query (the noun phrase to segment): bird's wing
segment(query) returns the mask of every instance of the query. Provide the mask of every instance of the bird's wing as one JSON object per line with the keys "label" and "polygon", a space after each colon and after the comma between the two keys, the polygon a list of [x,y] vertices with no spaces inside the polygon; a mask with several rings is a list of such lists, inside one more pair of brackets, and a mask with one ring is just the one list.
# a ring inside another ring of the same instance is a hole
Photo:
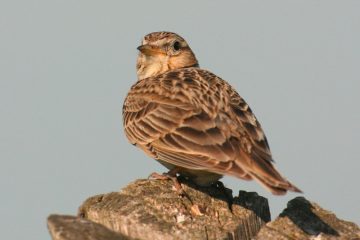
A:
{"label": "bird's wing", "polygon": [[[237,153],[238,143],[231,138],[229,129],[220,129],[218,125],[224,116],[216,112],[219,107],[220,95],[213,96],[214,92],[211,88],[211,84],[199,74],[196,68],[169,72],[159,76],[138,81],[131,89],[125,101],[123,109],[123,121],[126,135],[131,143],[136,145],[155,158],[181,167],[198,170],[204,170],[224,174],[231,168]],[[251,179],[243,171],[242,178]],[[237,169],[237,175],[241,174],[241,169]],[[232,128],[236,128],[235,124]]]}
{"label": "bird's wing", "polygon": [[255,178],[261,182],[263,177],[267,182],[268,187],[274,185],[278,188],[286,188],[288,182],[283,179],[271,165],[271,154],[264,134],[255,117],[248,106],[230,85],[210,72],[196,68],[189,68],[171,71],[158,76],[138,81],[131,89],[124,103],[123,113],[125,132],[130,142],[137,145],[154,158],[180,167],[198,170],[204,170],[216,173],[233,175],[240,178],[247,179]]}

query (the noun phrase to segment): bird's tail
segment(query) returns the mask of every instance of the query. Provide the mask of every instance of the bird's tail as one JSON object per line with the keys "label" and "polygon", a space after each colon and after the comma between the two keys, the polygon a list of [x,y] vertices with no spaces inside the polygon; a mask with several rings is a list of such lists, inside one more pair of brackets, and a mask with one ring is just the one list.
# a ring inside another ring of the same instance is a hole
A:
{"label": "bird's tail", "polygon": [[255,156],[250,156],[242,151],[242,158],[247,158],[246,171],[251,178],[257,181],[268,190],[275,195],[284,195],[288,191],[290,191],[302,193],[302,191],[283,177],[280,174],[275,168],[271,162],[263,159],[263,158]]}
{"label": "bird's tail", "polygon": [[286,194],[287,191],[290,191],[302,193],[302,191],[294,185],[282,177],[279,179],[270,178],[266,176],[262,176],[257,173],[252,172],[250,175],[273,194],[276,195],[282,195]]}

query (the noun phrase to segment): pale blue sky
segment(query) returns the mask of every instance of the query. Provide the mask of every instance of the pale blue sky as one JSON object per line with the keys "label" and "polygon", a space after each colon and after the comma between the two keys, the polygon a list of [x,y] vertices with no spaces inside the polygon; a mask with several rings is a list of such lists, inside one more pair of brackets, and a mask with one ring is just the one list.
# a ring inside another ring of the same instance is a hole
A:
{"label": "pale blue sky", "polygon": [[[134,179],[147,177],[153,171],[164,172],[165,168],[128,143],[122,130],[121,107],[127,91],[136,80],[135,65],[138,45],[143,35],[153,31],[165,30],[177,32],[190,43],[202,67],[210,70],[232,84],[251,106],[264,128],[279,170],[305,192],[305,197],[336,213],[341,218],[360,223],[359,163],[360,115],[359,105],[360,101],[360,1],[226,1],[128,1],[56,0],[0,1],[0,187],[2,191],[0,209],[1,239],[50,239],[46,227],[46,217],[51,213],[76,214],[77,208],[88,196],[118,190]],[[272,196],[256,183],[226,177],[223,182],[236,193],[240,190],[255,191],[269,199],[273,219],[286,206],[286,202],[298,194],[289,194],[284,197]]]}

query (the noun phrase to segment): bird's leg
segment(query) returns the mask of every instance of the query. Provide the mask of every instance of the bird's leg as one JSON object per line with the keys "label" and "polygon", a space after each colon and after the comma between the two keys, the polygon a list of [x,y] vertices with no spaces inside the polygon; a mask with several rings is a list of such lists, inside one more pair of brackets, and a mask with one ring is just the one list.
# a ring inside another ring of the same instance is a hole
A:
{"label": "bird's leg", "polygon": [[155,172],[150,175],[149,178],[150,179],[163,180],[167,180],[171,179],[173,181],[175,188],[179,195],[179,196],[184,197],[191,203],[191,207],[188,209],[191,215],[194,216],[199,216],[203,215],[204,210],[197,204],[194,204],[194,203],[190,197],[185,191],[181,185],[178,179],[177,174],[179,170],[177,166],[166,173],[160,174]]}
{"label": "bird's leg", "polygon": [[154,172],[148,177],[149,179],[162,180],[172,180],[177,191],[178,193],[179,191],[179,195],[184,195],[184,191],[180,183],[177,178],[177,174],[179,170],[177,167],[176,167],[165,173],[161,174]]}

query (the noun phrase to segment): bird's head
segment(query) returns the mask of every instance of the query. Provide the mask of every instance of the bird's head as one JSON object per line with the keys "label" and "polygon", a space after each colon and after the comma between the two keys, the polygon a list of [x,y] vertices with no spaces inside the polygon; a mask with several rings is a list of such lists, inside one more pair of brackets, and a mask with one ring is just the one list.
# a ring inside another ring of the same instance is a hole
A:
{"label": "bird's head", "polygon": [[154,32],[147,35],[143,38],[142,43],[137,49],[140,51],[137,61],[137,75],[139,80],[160,74],[170,70],[188,67],[198,67],[198,62],[194,54],[189,46],[185,40],[177,34],[169,32]]}

